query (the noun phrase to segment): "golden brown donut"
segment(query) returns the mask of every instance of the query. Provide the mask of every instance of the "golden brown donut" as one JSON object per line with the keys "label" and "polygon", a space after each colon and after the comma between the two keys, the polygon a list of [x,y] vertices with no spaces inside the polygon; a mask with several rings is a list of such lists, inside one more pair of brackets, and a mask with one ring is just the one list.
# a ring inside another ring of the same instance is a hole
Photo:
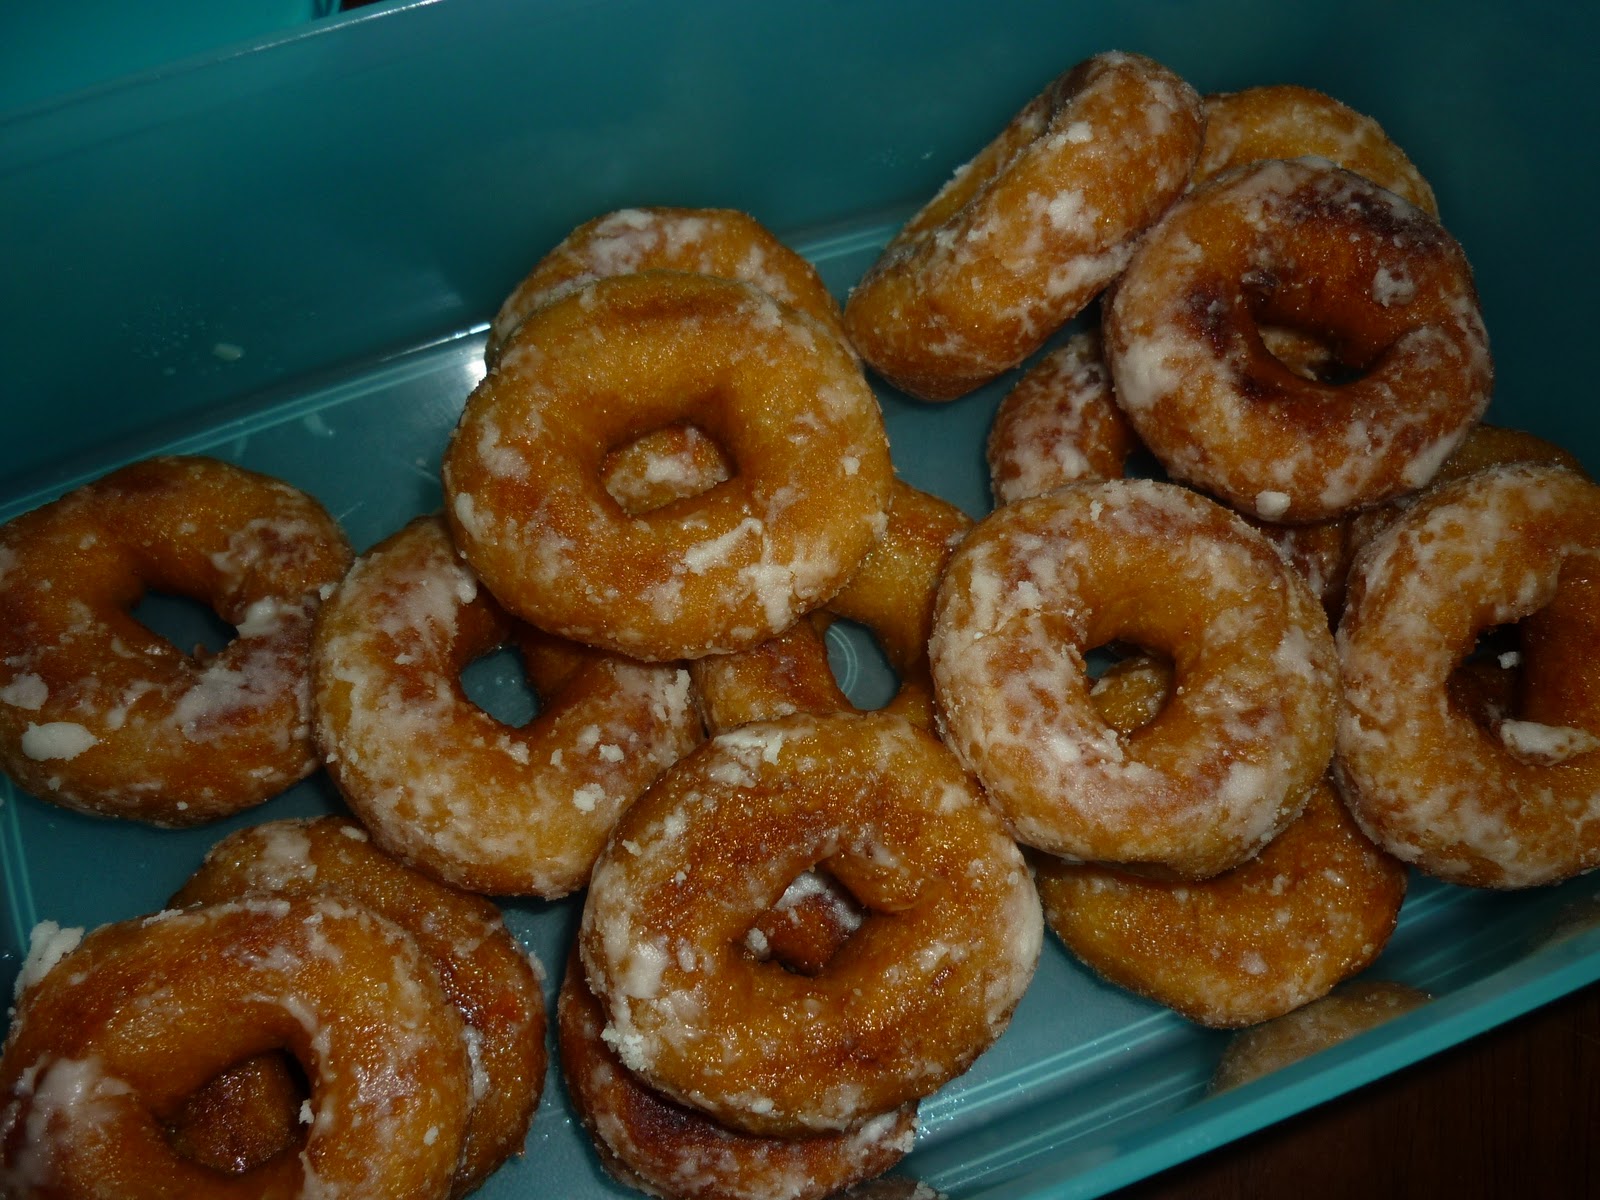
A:
{"label": "golden brown donut", "polygon": [[[338,525],[312,497],[280,481],[208,458],[164,457],[131,464],[0,527],[0,765],[24,790],[70,809],[171,827],[200,824],[263,802],[312,772],[317,764],[310,734],[309,645],[320,590],[339,580],[349,562],[350,549]],[[148,589],[189,597],[210,606],[238,635],[217,654],[189,653],[150,631],[129,613]]]}
{"label": "golden brown donut", "polygon": [[[397,927],[369,912],[334,900],[271,898],[166,912],[99,928],[22,990],[0,1064],[0,1190],[16,1200],[34,1197],[142,1200],[178,1196],[344,1195],[409,1200],[446,1197],[458,1158],[470,1102],[470,1065],[463,1023],[416,944]],[[300,1153],[279,1155],[237,1177],[184,1158],[168,1141],[162,1122],[201,1085],[234,1064],[280,1047],[294,1055],[311,1081]]]}
{"label": "golden brown donut", "polygon": [[[1265,539],[1224,507],[1176,485],[1143,479],[1070,485],[993,511],[958,546],[940,586],[929,656],[945,735],[1025,844],[1065,858],[1158,868],[1186,878],[1203,878],[1241,864],[1287,826],[1328,764],[1337,696],[1336,662],[1326,618],[1309,591]],[[1174,695],[1152,722],[1125,737],[1106,724],[1091,704],[1084,654],[1110,642],[1127,642],[1174,664]]]}
{"label": "golden brown donut", "polygon": [[1098,329],[1079,331],[1032,366],[1004,398],[995,414],[985,447],[992,494],[997,505],[1041,494],[1071,482],[1122,478],[1126,461],[1138,446],[1138,439],[1114,400],[1109,372],[1105,364]]}
{"label": "golden brown donut", "polygon": [[[1358,553],[1337,640],[1345,689],[1338,727],[1336,778],[1354,816],[1381,847],[1431,874],[1461,884],[1509,889],[1552,883],[1600,864],[1600,664],[1593,653],[1600,621],[1600,487],[1565,468],[1527,464],[1491,468],[1432,489]],[[1486,728],[1451,698],[1448,680],[1485,630],[1526,619],[1539,630],[1523,643],[1518,717]]]}
{"label": "golden brown donut", "polygon": [[542,968],[514,941],[494,903],[439,883],[408,868],[373,846],[361,826],[340,817],[310,820],[284,820],[239,830],[216,844],[172,901],[173,907],[219,903],[259,894],[300,897],[327,895],[373,911],[406,931],[436,970],[445,995],[464,1020],[472,1068],[472,1103],[451,1195],[464,1196],[522,1147],[543,1088],[546,1060]]}
{"label": "golden brown donut", "polygon": [[728,1129],[706,1116],[649,1090],[630,1073],[604,1038],[605,1012],[588,987],[575,950],[560,987],[558,1012],[559,1054],[568,1095],[607,1172],[624,1184],[667,1200],[816,1200],[889,1169],[912,1149],[917,1105],[913,1102],[840,1133],[790,1138],[763,1137]]}
{"label": "golden brown donut", "polygon": [[1234,1035],[1218,1063],[1209,1086],[1213,1094],[1255,1080],[1421,1006],[1432,998],[1425,992],[1393,981],[1356,979],[1339,986],[1332,993],[1297,1010]]}
{"label": "golden brown donut", "polygon": [[[936,738],[893,716],[837,714],[749,724],[713,738],[666,773],[622,818],[593,875],[578,938],[587,978],[608,1013],[606,1040],[648,1085],[739,1129],[765,1136],[844,1130],[928,1094],[962,1071],[1002,1032],[1036,965],[1042,931],[1037,895],[1017,848],[966,773]],[[821,862],[870,912],[818,976],[806,977],[748,954],[744,939],[756,916],[774,903],[797,875]]]}
{"label": "golden brown donut", "polygon": [[[1104,336],[1117,399],[1144,443],[1170,473],[1262,519],[1296,523],[1324,518],[1423,487],[1480,416],[1488,401],[1493,369],[1470,270],[1458,244],[1424,212],[1351,172],[1301,162],[1266,161],[1227,172],[1189,194],[1142,241],[1105,310]],[[1313,332],[1356,377],[1337,385],[1304,378],[1268,351],[1258,330],[1262,324]]]}
{"label": "golden brown donut", "polygon": [[596,278],[652,270],[694,272],[748,283],[783,303],[807,313],[845,342],[839,307],[810,263],[786,246],[750,215],[736,210],[656,207],[623,209],[597,217],[579,226],[541,260],[503,303],[491,325],[485,349],[485,359],[492,370],[528,314],[573,288]]}
{"label": "golden brown donut", "polygon": [[1209,1027],[1240,1027],[1276,1017],[1327,994],[1335,985],[1368,967],[1392,935],[1406,888],[1405,867],[1373,846],[1348,815],[1329,783],[1318,783],[1302,814],[1249,862],[1210,879],[1180,883],[1142,878],[1113,868],[1071,864],[1039,854],[1034,864],[1047,923],[1071,952],[1102,977]]}
{"label": "golden brown donut", "polygon": [[[333,780],[380,847],[436,877],[471,892],[556,897],[581,887],[618,813],[702,736],[685,670],[569,648],[552,673],[536,648],[549,640],[510,621],[460,560],[439,518],[424,516],[363,555],[326,604],[318,628],[314,655],[318,737]],[[544,707],[520,729],[504,725],[467,698],[459,672],[481,654],[514,640],[522,642],[524,663]]]}
{"label": "golden brown donut", "polygon": [[[821,325],[745,284],[699,275],[657,271],[599,279],[538,310],[524,325],[498,367],[473,391],[445,454],[443,474],[451,532],[463,555],[506,610],[551,633],[643,659],[663,661],[751,647],[838,592],[883,529],[892,475],[881,412],[855,361]],[[691,421],[716,440],[737,468],[734,478],[701,494],[630,519],[599,482],[606,451],[682,419]]]}
{"label": "golden brown donut", "polygon": [[862,624],[876,636],[901,685],[886,708],[923,727],[932,727],[932,700],[926,653],[936,587],[951,552],[973,523],[956,506],[896,479],[891,492],[887,529],[840,592],[827,603],[816,622],[801,621],[753,650],[699,659],[689,665],[709,731],[715,733],[750,721],[771,719],[797,712],[825,713],[853,708],[835,680],[828,662],[824,632],[827,619],[838,616]]}
{"label": "golden brown donut", "polygon": [[1198,94],[1172,71],[1143,56],[1110,51],[1087,59],[1055,80],[900,230],[846,301],[844,324],[862,357],[894,386],[925,400],[948,400],[964,394],[1023,361],[1124,269],[1134,241],[1184,190],[1202,142],[1203,118]]}
{"label": "golden brown donut", "polygon": [[1260,160],[1316,156],[1379,184],[1437,219],[1439,210],[1432,189],[1401,149],[1391,140],[1375,120],[1314,89],[1295,85],[1270,85],[1205,96],[1205,139],[1193,176],[1195,186],[1228,169]]}

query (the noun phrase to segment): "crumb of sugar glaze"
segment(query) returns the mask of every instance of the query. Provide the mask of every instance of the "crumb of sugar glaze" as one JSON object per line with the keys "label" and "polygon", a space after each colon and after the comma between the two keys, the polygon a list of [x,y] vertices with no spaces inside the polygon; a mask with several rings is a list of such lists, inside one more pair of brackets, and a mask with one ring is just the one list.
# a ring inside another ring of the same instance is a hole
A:
{"label": "crumb of sugar glaze", "polygon": [[[1142,865],[1202,879],[1242,863],[1293,820],[1331,755],[1337,679],[1333,642],[1322,609],[1269,543],[1223,506],[1175,485],[1139,479],[1073,485],[992,511],[957,549],[940,587],[929,655],[944,734],[1027,845],[1074,860]],[[1138,646],[1173,663],[1175,687],[1155,719],[1127,736],[1106,724],[1091,703],[1085,653],[1113,641]]]}
{"label": "crumb of sugar glaze", "polygon": [[[1593,648],[1600,639],[1600,487],[1565,468],[1527,464],[1490,468],[1433,489],[1358,552],[1337,637],[1345,692],[1339,722],[1336,774],[1341,790],[1363,829],[1391,853],[1450,883],[1513,889],[1552,883],[1600,865],[1600,674]],[[1516,720],[1484,725],[1453,696],[1449,681],[1485,629],[1522,623]]]}
{"label": "crumb of sugar glaze", "polygon": [[1081,62],[1047,86],[898,233],[846,301],[844,323],[862,357],[896,387],[925,400],[953,400],[1025,360],[1124,269],[1136,238],[1184,191],[1203,138],[1200,98],[1188,84],[1159,63],[1137,55],[1109,51]]}

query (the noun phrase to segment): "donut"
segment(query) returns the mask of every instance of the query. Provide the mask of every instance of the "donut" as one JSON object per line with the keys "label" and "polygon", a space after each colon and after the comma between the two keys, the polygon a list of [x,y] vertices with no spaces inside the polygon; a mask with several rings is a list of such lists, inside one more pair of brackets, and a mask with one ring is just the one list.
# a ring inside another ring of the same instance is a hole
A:
{"label": "donut", "polygon": [[1393,981],[1357,979],[1338,986],[1331,994],[1283,1016],[1234,1034],[1216,1067],[1209,1087],[1213,1094],[1250,1082],[1424,1005],[1432,998],[1425,992]]}
{"label": "donut", "polygon": [[1347,814],[1330,783],[1316,784],[1301,816],[1247,863],[1202,882],[1173,882],[1141,878],[1113,868],[1072,864],[1040,855],[1034,865],[1047,923],[1070,952],[1102,977],[1207,1027],[1234,1028],[1272,1019],[1327,994],[1337,984],[1365,969],[1386,945],[1394,929],[1407,886],[1404,866],[1372,845]]}
{"label": "donut", "polygon": [[[367,911],[329,899],[272,898],[165,912],[99,928],[22,990],[0,1064],[0,1190],[8,1196],[125,1199],[178,1195],[342,1195],[411,1200],[448,1195],[470,1103],[470,1067],[462,1022],[415,943],[395,926]],[[203,1083],[234,1064],[280,1047],[294,1056],[310,1080],[300,1152],[280,1154],[231,1181],[208,1166],[186,1160],[168,1141],[161,1122]]]}
{"label": "donut", "polygon": [[[423,516],[361,556],[325,605],[313,649],[317,736],[334,783],[381,848],[448,884],[479,893],[557,897],[582,887],[618,813],[702,736],[687,673],[677,666],[639,663],[619,656],[548,646],[551,640],[507,617],[456,554],[441,519]],[[469,700],[459,678],[463,668],[485,652],[520,641],[525,668],[543,705],[533,720],[519,729],[502,723]]]}
{"label": "donut", "polygon": [[[1338,681],[1332,639],[1321,606],[1263,537],[1222,506],[1177,485],[1143,479],[1076,484],[998,508],[984,518],[955,551],[939,588],[929,657],[944,735],[1026,845],[1073,860],[1132,865],[1193,879],[1214,875],[1247,860],[1291,822],[1331,756]],[[1106,724],[1091,704],[1084,654],[1113,641],[1137,647],[1173,663],[1173,694],[1153,721],[1125,737]]]}
{"label": "donut", "polygon": [[[1103,329],[1116,398],[1141,439],[1169,473],[1261,519],[1300,524],[1423,487],[1480,416],[1488,401],[1493,369],[1470,270],[1458,244],[1424,212],[1358,175],[1305,161],[1265,161],[1224,173],[1183,198],[1142,241],[1106,307]],[[1297,328],[1330,346],[1354,378],[1334,385],[1305,378],[1269,353],[1259,332],[1260,325]]]}
{"label": "donut", "polygon": [[773,719],[796,712],[826,713],[855,707],[839,686],[829,664],[825,636],[826,625],[836,616],[859,623],[875,635],[899,681],[898,690],[885,709],[928,729],[932,724],[932,701],[926,651],[936,587],[950,553],[973,523],[958,507],[896,479],[892,488],[887,527],[850,580],[821,610],[751,650],[699,659],[689,666],[708,728],[713,734],[752,721]]}
{"label": "donut", "polygon": [[1097,328],[1080,331],[1032,365],[999,404],[985,446],[992,494],[997,505],[1041,494],[1075,481],[1121,478],[1127,460],[1138,446],[1137,437],[1115,402]]}
{"label": "donut", "polygon": [[[0,526],[0,765],[22,789],[68,809],[171,827],[205,823],[263,802],[311,773],[318,763],[310,734],[309,649],[320,591],[340,579],[351,551],[339,526],[312,497],[280,481],[205,457],[160,457],[128,465]],[[148,590],[188,597],[210,606],[237,634],[220,652],[187,652],[146,628],[129,611]]]}
{"label": "donut", "polygon": [[[664,661],[748,648],[773,635],[839,591],[883,529],[892,475],[881,412],[856,363],[819,324],[747,285],[702,275],[657,271],[599,279],[540,309],[523,324],[513,347],[471,395],[443,458],[446,511],[455,544],[505,609],[547,632],[645,660]],[[705,493],[630,519],[599,483],[599,467],[607,450],[684,419],[715,439],[737,468],[734,477]]]}
{"label": "donut", "polygon": [[1361,176],[1398,195],[1435,219],[1439,214],[1433,190],[1402,150],[1388,137],[1377,121],[1314,89],[1295,85],[1269,85],[1204,97],[1205,137],[1191,180],[1195,186],[1231,168],[1258,161],[1318,157]]}
{"label": "donut", "polygon": [[818,1200],[888,1169],[908,1153],[914,1141],[917,1107],[914,1101],[843,1132],[795,1138],[764,1137],[731,1130],[646,1088],[630,1073],[604,1038],[605,1012],[588,987],[575,951],[560,987],[558,1007],[559,1054],[568,1095],[606,1170],[621,1183],[669,1200]]}
{"label": "donut", "polygon": [[[1003,1031],[1036,966],[1043,930],[1037,895],[1020,852],[963,768],[936,738],[896,716],[842,713],[751,724],[719,735],[681,760],[623,815],[592,876],[578,936],[586,978],[607,1012],[606,1041],[647,1085],[734,1128],[768,1137],[845,1130],[927,1095],[964,1070]],[[748,954],[743,941],[756,916],[772,906],[796,876],[820,863],[851,891],[868,915],[818,975],[808,977]]]}
{"label": "donut", "polygon": [[597,217],[579,226],[541,260],[503,303],[491,324],[485,348],[485,360],[492,370],[529,314],[573,288],[597,278],[655,270],[694,272],[749,283],[781,302],[808,314],[846,343],[839,307],[811,264],[781,242],[753,217],[737,210],[655,207],[622,209]]}
{"label": "donut", "polygon": [[221,903],[254,894],[289,896],[328,895],[375,912],[408,932],[436,971],[447,1000],[458,1009],[465,1024],[472,1069],[472,1104],[452,1195],[469,1193],[512,1155],[520,1153],[543,1088],[546,1060],[542,971],[507,931],[499,909],[487,900],[443,885],[411,870],[374,847],[360,825],[341,817],[310,820],[283,820],[240,830],[217,843],[171,903],[175,907]]}
{"label": "donut", "polygon": [[1137,55],[1109,51],[1089,58],[1056,79],[1028,104],[897,233],[845,302],[844,325],[861,356],[890,383],[913,396],[934,401],[957,398],[1023,361],[1124,269],[1135,240],[1184,191],[1202,143],[1203,116],[1199,97],[1187,83],[1158,63]]}
{"label": "donut", "polygon": [[[1559,466],[1523,464],[1491,468],[1434,488],[1358,552],[1337,637],[1344,687],[1337,734],[1336,777],[1346,801],[1367,834],[1390,853],[1450,883],[1513,889],[1552,883],[1600,865],[1600,669],[1593,654],[1600,628],[1600,487]],[[1523,626],[1517,717],[1487,728],[1452,700],[1448,680],[1484,631],[1521,621]]]}

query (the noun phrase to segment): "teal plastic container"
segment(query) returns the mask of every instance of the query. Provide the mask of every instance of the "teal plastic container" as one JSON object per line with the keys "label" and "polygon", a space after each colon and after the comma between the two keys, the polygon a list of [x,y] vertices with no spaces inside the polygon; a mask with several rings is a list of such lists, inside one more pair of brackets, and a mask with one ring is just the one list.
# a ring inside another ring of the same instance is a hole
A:
{"label": "teal plastic container", "polygon": [[[1587,6],[1476,3],[1291,6],[1234,0],[1175,3],[793,4],[441,0],[376,6],[0,113],[0,226],[9,232],[0,339],[6,436],[0,440],[0,520],[129,460],[164,451],[206,452],[282,477],[318,495],[362,549],[440,502],[437,469],[445,438],[479,377],[485,322],[527,268],[574,225],[609,209],[649,203],[745,208],[813,260],[842,298],[900,222],[1054,76],[1086,55],[1114,47],[1153,55],[1208,92],[1285,81],[1319,87],[1378,119],[1425,173],[1476,270],[1498,370],[1491,420],[1559,440],[1600,473],[1600,427],[1591,382],[1600,240],[1594,220],[1600,105],[1587,77],[1600,20]],[[1600,977],[1597,879],[1502,896],[1415,879],[1397,935],[1371,974],[1430,990],[1432,1004],[1239,1091],[1208,1098],[1204,1088],[1225,1039],[1096,980],[1052,942],[1009,1031],[970,1073],[926,1102],[917,1148],[899,1170],[964,1200],[1096,1196],[1392,1071]],[[8,789],[0,806],[0,987],[9,988],[37,920],[87,926],[158,910],[219,836],[238,825],[339,807],[320,776],[261,808],[208,829],[171,832],[80,818]],[[989,507],[981,445],[1005,379],[949,406],[924,406],[881,388],[897,469],[977,516]],[[526,1153],[483,1187],[484,1198],[627,1196],[597,1166],[553,1072]],[[509,924],[554,973],[564,961],[579,902],[507,902]],[[840,636],[837,663],[858,699],[882,698],[886,677],[872,649]]]}

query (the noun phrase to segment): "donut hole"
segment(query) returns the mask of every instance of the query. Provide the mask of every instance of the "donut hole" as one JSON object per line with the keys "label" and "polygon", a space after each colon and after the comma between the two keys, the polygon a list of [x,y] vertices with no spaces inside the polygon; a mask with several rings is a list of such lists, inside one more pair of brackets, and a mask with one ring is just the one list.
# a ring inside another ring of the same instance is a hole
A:
{"label": "donut hole", "polygon": [[473,658],[460,671],[459,678],[462,689],[471,702],[501,724],[514,728],[521,728],[529,724],[541,711],[539,695],[531,683],[522,651],[514,644],[506,643],[497,645]]}
{"label": "donut hole", "polygon": [[1482,729],[1494,734],[1505,720],[1517,719],[1519,710],[1518,697],[1522,659],[1517,624],[1491,626],[1479,634],[1473,647],[1447,678],[1447,693],[1455,708]]}
{"label": "donut hole", "polygon": [[819,864],[799,874],[785,889],[776,902],[759,916],[744,937],[744,949],[757,961],[771,961],[794,974],[812,977],[821,974],[866,918],[867,910],[825,866]]}
{"label": "donut hole", "polygon": [[1364,374],[1363,370],[1341,361],[1334,347],[1325,337],[1316,332],[1279,325],[1258,325],[1258,333],[1268,354],[1294,374],[1310,382],[1331,386],[1337,386],[1354,382]]}
{"label": "donut hole", "polygon": [[172,592],[146,590],[129,611],[129,615],[148,631],[182,653],[198,659],[210,657],[222,651],[236,636],[236,629],[218,616],[210,606],[191,597]]}
{"label": "donut hole", "polygon": [[1170,657],[1161,652],[1126,643],[1112,642],[1092,649],[1085,654],[1085,663],[1090,680],[1089,699],[1100,719],[1120,734],[1129,735],[1153,721],[1165,705],[1173,690],[1174,665]]}
{"label": "donut hole", "polygon": [[829,667],[840,688],[857,709],[868,711],[884,708],[895,698],[901,682],[880,641],[867,626],[852,620],[835,617],[830,620],[825,636]]}
{"label": "donut hole", "polygon": [[309,1081],[299,1062],[288,1052],[273,1051],[243,1059],[218,1073],[184,1098],[163,1123],[169,1145],[183,1158],[227,1175],[242,1175],[285,1154],[297,1155],[305,1143],[306,1126],[301,1115],[311,1093]]}
{"label": "donut hole", "polygon": [[608,494],[631,516],[639,516],[678,501],[700,496],[737,474],[732,454],[711,434],[694,423],[681,420],[624,441],[608,450],[601,463],[601,482]]}

